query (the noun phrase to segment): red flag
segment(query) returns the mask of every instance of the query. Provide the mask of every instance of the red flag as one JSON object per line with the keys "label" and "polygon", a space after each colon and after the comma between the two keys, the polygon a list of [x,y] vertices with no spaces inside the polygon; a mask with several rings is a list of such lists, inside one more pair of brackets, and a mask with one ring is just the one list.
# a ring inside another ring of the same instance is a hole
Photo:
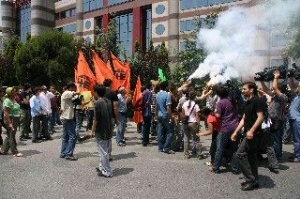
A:
{"label": "red flag", "polygon": [[[133,105],[135,106],[135,105],[139,99],[140,99],[142,95],[141,90],[141,83],[139,75],[138,77],[134,93],[132,101]],[[133,121],[137,124],[141,122],[142,122],[143,117],[142,116],[142,111],[135,110],[134,113],[133,117]]]}
{"label": "red flag", "polygon": [[111,56],[114,68],[114,74],[116,78],[116,84],[112,85],[114,86],[113,90],[117,90],[120,86],[124,86],[127,90],[128,92],[130,89],[130,70],[129,63],[125,62],[126,63],[122,63],[116,56],[111,53]]}
{"label": "red flag", "polygon": [[94,63],[95,71],[96,78],[98,83],[101,84],[102,84],[105,79],[108,78],[112,80],[114,83],[116,80],[116,79],[113,73],[103,61],[98,55],[96,52],[92,51],[92,55]]}
{"label": "red flag", "polygon": [[78,92],[85,91],[93,91],[93,87],[96,83],[96,79],[94,75],[90,69],[87,62],[84,57],[83,53],[80,49],[78,59],[77,69],[75,73],[75,81],[77,85],[77,90]]}

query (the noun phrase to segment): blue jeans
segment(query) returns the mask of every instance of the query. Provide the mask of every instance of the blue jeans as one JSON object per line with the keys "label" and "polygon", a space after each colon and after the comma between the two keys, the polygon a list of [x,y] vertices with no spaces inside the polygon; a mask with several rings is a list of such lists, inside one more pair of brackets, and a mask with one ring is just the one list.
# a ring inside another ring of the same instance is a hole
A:
{"label": "blue jeans", "polygon": [[127,113],[121,113],[120,111],[119,116],[119,123],[117,127],[116,138],[116,140],[117,144],[121,142],[122,141],[124,141],[124,136],[126,128],[127,122]]}
{"label": "blue jeans", "polygon": [[274,143],[275,144],[273,144],[276,156],[278,160],[282,157],[282,138],[284,127],[283,129],[284,122],[280,120],[272,120],[271,131]]}
{"label": "blue jeans", "polygon": [[73,119],[65,119],[61,122],[63,122],[63,126],[62,143],[61,152],[60,156],[63,157],[69,157],[73,155],[74,150],[77,139],[76,133],[75,130],[75,123]]}
{"label": "blue jeans", "polygon": [[291,123],[290,124],[293,129],[294,135],[294,152],[295,158],[299,159],[300,161],[300,122],[295,120],[290,120]]}
{"label": "blue jeans", "polygon": [[151,116],[145,117],[144,115],[143,120],[142,136],[143,140],[142,141],[143,144],[148,144],[149,142],[149,137],[151,125]]}
{"label": "blue jeans", "polygon": [[234,153],[237,148],[238,147],[234,144],[236,143],[230,143],[231,132],[219,132],[216,138],[216,150],[213,165],[216,170],[220,170],[220,168],[222,161],[224,152],[229,143],[231,144],[230,149],[230,153],[228,159],[230,160],[231,164],[231,169],[236,171],[238,168],[237,163],[237,159]]}
{"label": "blue jeans", "polygon": [[171,144],[173,139],[174,133],[174,124],[171,123],[170,124],[168,119],[159,117],[158,120],[158,141],[158,149],[161,151],[168,152],[171,148]]}
{"label": "blue jeans", "polygon": [[75,116],[76,126],[75,130],[77,138],[78,139],[80,138],[80,134],[79,133],[82,126],[84,116],[84,112],[80,110],[76,110],[75,112]]}

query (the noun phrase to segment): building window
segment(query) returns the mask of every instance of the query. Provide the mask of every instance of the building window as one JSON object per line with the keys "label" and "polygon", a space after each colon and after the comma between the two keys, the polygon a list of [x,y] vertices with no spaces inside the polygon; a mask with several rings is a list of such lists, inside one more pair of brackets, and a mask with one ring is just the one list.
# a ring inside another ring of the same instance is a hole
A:
{"label": "building window", "polygon": [[182,10],[186,10],[194,8],[205,7],[220,4],[229,3],[237,1],[240,1],[238,0],[180,0],[180,9]]}
{"label": "building window", "polygon": [[145,31],[145,40],[146,48],[147,50],[150,46],[150,42],[152,37],[152,10],[150,9],[146,9],[145,11],[146,17],[145,21],[146,20],[145,26],[146,24]]}
{"label": "building window", "polygon": [[99,9],[103,7],[103,0],[83,0],[83,12],[88,12],[93,11]]}
{"label": "building window", "polygon": [[129,13],[125,14],[119,15],[114,18],[116,23],[116,31],[118,38],[118,42],[121,47],[122,48],[124,49],[127,56],[130,57],[132,54],[132,37],[133,17],[132,13]]}
{"label": "building window", "polygon": [[19,18],[20,24],[20,31],[21,41],[25,42],[27,38],[27,35],[31,33],[31,11],[30,4],[25,4],[27,5],[22,5],[20,9],[20,20]]}
{"label": "building window", "polygon": [[69,33],[75,33],[76,31],[76,24],[68,24],[70,25],[63,26],[62,29],[64,32]]}
{"label": "building window", "polygon": [[155,10],[157,15],[158,13],[159,15],[164,13],[165,10],[165,6],[161,4],[157,6]]}
{"label": "building window", "polygon": [[130,0],[109,0],[108,3],[108,5],[113,5],[123,3],[128,1]]}
{"label": "building window", "polygon": [[180,23],[180,31],[182,32],[187,31],[191,31],[195,29],[195,21],[192,19],[188,20],[181,20]]}
{"label": "building window", "polygon": [[158,35],[162,35],[163,34],[165,30],[165,26],[161,24],[160,24],[156,26],[156,32]]}

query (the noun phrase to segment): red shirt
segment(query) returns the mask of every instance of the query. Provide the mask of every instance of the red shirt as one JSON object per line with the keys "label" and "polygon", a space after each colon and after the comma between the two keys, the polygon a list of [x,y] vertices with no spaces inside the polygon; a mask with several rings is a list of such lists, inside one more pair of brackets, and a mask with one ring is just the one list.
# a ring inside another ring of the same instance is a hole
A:
{"label": "red shirt", "polygon": [[213,114],[209,114],[207,118],[207,124],[210,123],[213,125],[213,130],[219,132],[221,127],[221,120],[214,115]]}

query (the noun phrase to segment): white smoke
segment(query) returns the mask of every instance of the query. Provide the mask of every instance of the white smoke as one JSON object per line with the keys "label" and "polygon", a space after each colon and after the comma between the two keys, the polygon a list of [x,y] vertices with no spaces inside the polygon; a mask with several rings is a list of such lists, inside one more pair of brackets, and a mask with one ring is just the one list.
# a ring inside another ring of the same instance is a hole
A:
{"label": "white smoke", "polygon": [[275,25],[279,25],[281,30],[285,30],[289,27],[291,19],[300,12],[300,0],[273,0],[266,4],[262,4],[258,5],[253,8],[246,7],[233,7],[226,11],[221,13],[219,16],[214,29],[200,29],[198,36],[198,42],[205,50],[208,55],[202,64],[200,64],[198,68],[189,78],[201,78],[208,74],[210,77],[210,84],[224,83],[233,78],[253,76],[256,71],[253,70],[253,65],[257,65],[260,61],[251,59],[260,48],[256,46],[258,39],[265,38],[265,39],[258,42],[268,46],[270,41],[268,37],[258,37],[265,33],[269,34],[270,28]]}

